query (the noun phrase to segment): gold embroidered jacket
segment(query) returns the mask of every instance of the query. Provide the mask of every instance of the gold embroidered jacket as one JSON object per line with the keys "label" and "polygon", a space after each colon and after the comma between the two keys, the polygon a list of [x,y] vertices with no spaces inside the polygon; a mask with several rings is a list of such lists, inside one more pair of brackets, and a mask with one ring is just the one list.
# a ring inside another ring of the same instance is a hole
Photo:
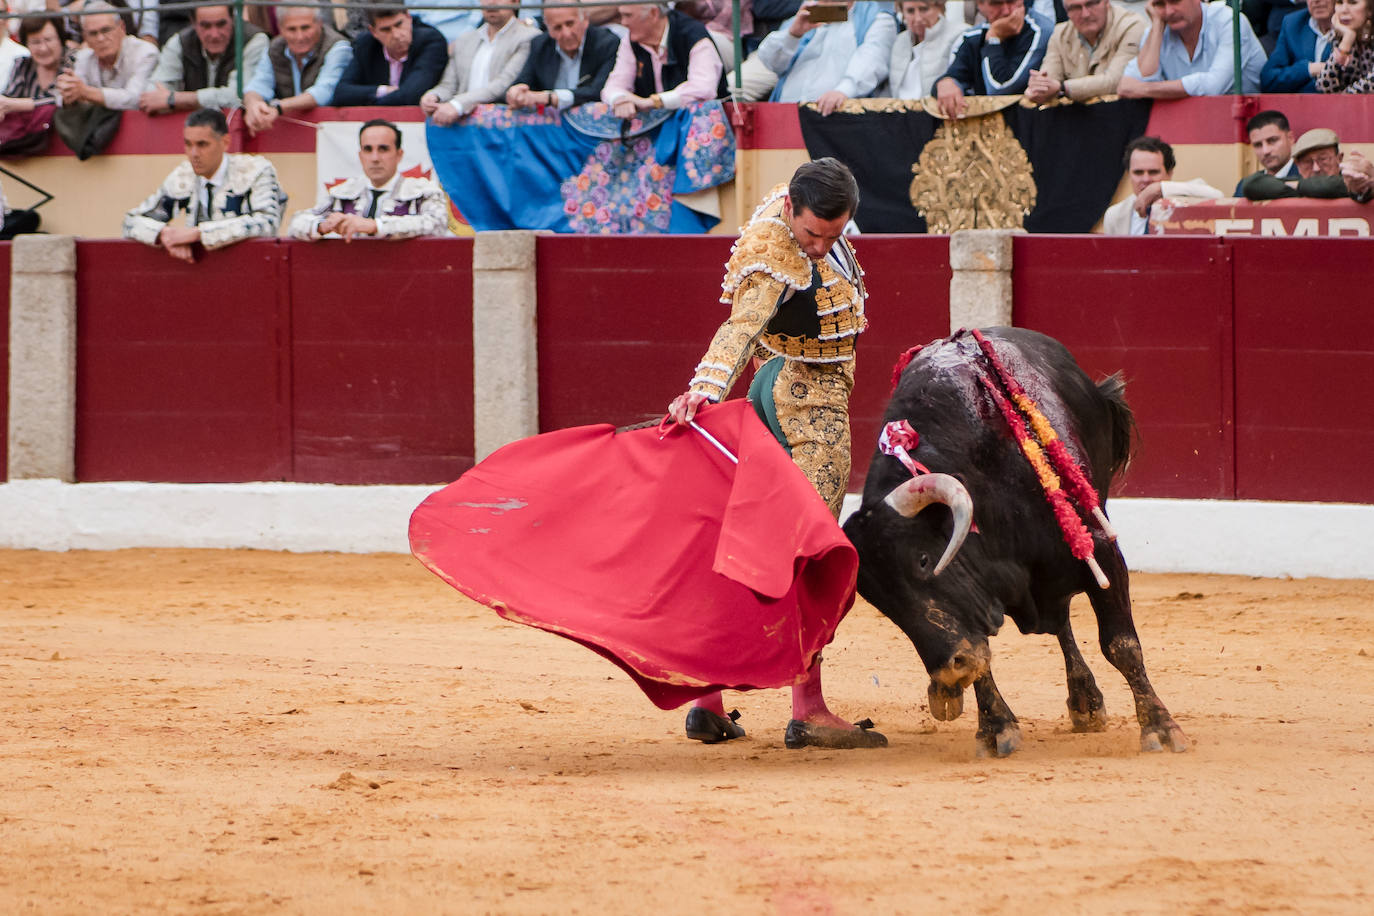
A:
{"label": "gold embroidered jacket", "polygon": [[[731,389],[756,349],[764,359],[777,355],[807,363],[843,363],[853,360],[855,337],[865,329],[863,277],[847,238],[835,243],[842,247],[841,257],[850,263],[854,279],[853,284],[826,260],[812,262],[800,248],[781,214],[787,186],[781,185],[770,192],[741,233],[727,264],[721,301],[732,306],[731,313],[715,335],[692,380],[690,390],[720,402]],[[782,326],[774,320],[789,293],[814,295],[815,315],[804,333],[788,333],[796,327]]]}

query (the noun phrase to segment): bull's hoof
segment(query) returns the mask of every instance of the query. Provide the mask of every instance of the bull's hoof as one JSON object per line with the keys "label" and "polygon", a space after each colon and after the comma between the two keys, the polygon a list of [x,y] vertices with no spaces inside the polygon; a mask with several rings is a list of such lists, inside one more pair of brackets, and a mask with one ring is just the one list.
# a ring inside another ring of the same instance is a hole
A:
{"label": "bull's hoof", "polygon": [[929,706],[932,716],[938,721],[951,721],[959,717],[962,713],[964,688],[960,686],[950,686],[932,680],[928,688],[928,696]]}
{"label": "bull's hoof", "polygon": [[1001,758],[1009,756],[1021,746],[1021,735],[1018,724],[1014,722],[1005,723],[998,731],[994,732],[990,729],[980,729],[976,736],[976,754],[978,758],[993,757]]}
{"label": "bull's hoof", "polygon": [[1157,725],[1142,728],[1141,737],[1141,752],[1160,752],[1166,747],[1176,753],[1186,751],[1188,744],[1186,737],[1179,726],[1170,719]]}
{"label": "bull's hoof", "polygon": [[1077,733],[1098,732],[1106,731],[1107,723],[1104,707],[1100,706],[1083,710],[1075,708],[1072,699],[1068,704],[1068,709],[1072,724],[1072,731]]}

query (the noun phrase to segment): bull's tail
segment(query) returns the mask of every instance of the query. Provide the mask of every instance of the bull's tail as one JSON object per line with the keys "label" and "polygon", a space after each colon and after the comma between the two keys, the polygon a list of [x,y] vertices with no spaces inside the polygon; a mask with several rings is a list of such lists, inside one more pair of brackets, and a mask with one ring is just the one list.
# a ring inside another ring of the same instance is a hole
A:
{"label": "bull's tail", "polygon": [[1125,470],[1133,455],[1136,438],[1136,425],[1132,411],[1125,398],[1126,382],[1119,371],[1097,382],[1097,389],[1107,402],[1111,429],[1111,448],[1110,479],[1114,479]]}

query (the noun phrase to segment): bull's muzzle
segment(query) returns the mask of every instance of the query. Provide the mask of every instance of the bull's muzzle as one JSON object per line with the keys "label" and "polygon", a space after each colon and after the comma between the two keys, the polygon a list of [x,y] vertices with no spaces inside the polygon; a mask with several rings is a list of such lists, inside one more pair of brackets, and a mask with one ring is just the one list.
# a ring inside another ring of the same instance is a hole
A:
{"label": "bull's muzzle", "polygon": [[949,688],[964,689],[990,671],[991,653],[988,643],[983,639],[973,643],[966,639],[961,639],[945,665],[931,674],[932,684],[939,684]]}
{"label": "bull's muzzle", "polygon": [[952,475],[940,473],[932,473],[918,476],[905,481],[896,487],[883,500],[903,517],[912,518],[929,505],[942,504],[949,507],[953,515],[953,532],[946,548],[934,570],[934,575],[939,575],[953,559],[962,545],[972,525],[972,500],[964,486]]}

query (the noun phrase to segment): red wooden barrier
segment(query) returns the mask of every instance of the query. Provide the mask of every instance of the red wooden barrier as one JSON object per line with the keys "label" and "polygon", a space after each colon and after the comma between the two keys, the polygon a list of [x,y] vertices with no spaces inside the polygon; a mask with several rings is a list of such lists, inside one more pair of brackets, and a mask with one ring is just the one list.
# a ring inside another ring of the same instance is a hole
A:
{"label": "red wooden barrier", "polygon": [[[4,322],[3,327],[9,329],[10,278],[11,274],[11,244],[7,242],[0,242],[0,318]],[[8,390],[9,368],[9,335],[7,330],[3,346],[0,346],[0,429],[8,430],[8,408],[9,394]],[[7,452],[8,436],[5,444],[0,450],[0,481],[8,479],[8,456]]]}
{"label": "red wooden barrier", "polygon": [[292,425],[293,480],[308,482],[365,483],[433,483],[454,480],[473,463],[472,244],[472,239],[427,239],[395,244],[382,241],[290,243]]}
{"label": "red wooden barrier", "polygon": [[[543,430],[600,422],[624,424],[662,417],[670,400],[685,388],[693,369],[728,309],[717,301],[730,240],[713,237],[615,239],[551,236],[538,241],[540,424]],[[890,369],[902,350],[945,334],[948,324],[948,239],[928,236],[873,236],[855,242],[868,281],[871,330],[861,338],[858,378],[853,403],[854,457],[853,487],[860,486],[873,448],[889,391]],[[747,375],[731,395],[744,395]]]}
{"label": "red wooden barrier", "polygon": [[[619,237],[541,236],[537,242],[539,397],[541,430],[608,422],[620,426],[662,417],[673,397],[684,391],[715,329],[728,314],[728,307],[718,302],[724,266],[733,240],[725,237]],[[743,382],[734,394],[743,395]]]}
{"label": "red wooden barrier", "polygon": [[[471,241],[437,240],[404,244],[251,242],[211,254],[192,267],[133,242],[87,241],[78,244],[77,474],[81,480],[227,481],[290,480],[372,483],[431,483],[455,477],[471,463]],[[1016,322],[1062,339],[1091,375],[1123,370],[1141,431],[1141,449],[1121,492],[1134,496],[1374,501],[1367,456],[1374,448],[1374,409],[1366,392],[1374,375],[1374,311],[1368,290],[1369,241],[1021,236],[1014,239]],[[538,239],[541,427],[657,419],[684,384],[727,308],[716,301],[728,237],[603,239],[559,235]],[[856,240],[868,278],[870,331],[862,337],[853,407],[855,487],[859,487],[876,439],[892,364],[901,351],[947,333],[949,271],[946,238],[887,236]],[[8,291],[8,257],[0,257],[0,283]]]}
{"label": "red wooden barrier", "polygon": [[1235,263],[1236,498],[1374,503],[1374,399],[1370,396],[1374,385],[1374,295],[1371,290],[1374,243],[1366,240],[1304,240],[1227,239]]}
{"label": "red wooden barrier", "polygon": [[1135,239],[1089,236],[1017,236],[1014,241],[1014,324],[1046,333],[1062,341],[1094,379],[1121,369],[1128,383],[1127,394],[1140,430],[1138,455],[1119,490],[1125,496],[1233,498],[1235,492],[1233,422],[1232,319],[1230,249],[1214,238],[1152,238],[1147,245]]}
{"label": "red wooden barrier", "polygon": [[199,264],[186,265],[149,246],[123,241],[84,241],[77,246],[77,368],[76,471],[80,481],[135,480],[178,482],[221,482],[289,479],[290,473],[290,392],[284,345],[289,339],[289,292],[284,251],[275,241],[250,242],[208,253]]}

